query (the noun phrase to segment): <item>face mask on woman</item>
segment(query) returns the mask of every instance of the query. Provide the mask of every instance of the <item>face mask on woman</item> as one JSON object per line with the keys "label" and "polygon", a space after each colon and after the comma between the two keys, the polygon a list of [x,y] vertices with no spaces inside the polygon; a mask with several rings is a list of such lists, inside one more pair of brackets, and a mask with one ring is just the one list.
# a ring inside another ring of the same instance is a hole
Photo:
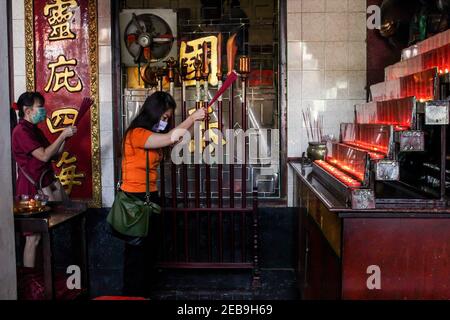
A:
{"label": "face mask on woman", "polygon": [[46,117],[46,109],[43,107],[39,107],[37,110],[36,114],[35,114],[31,116],[31,121],[33,124],[37,124],[41,122],[45,121]]}
{"label": "face mask on woman", "polygon": [[165,120],[160,120],[159,123],[155,124],[152,129],[152,131],[157,132],[161,132],[165,130],[167,128],[168,122],[164,121]]}

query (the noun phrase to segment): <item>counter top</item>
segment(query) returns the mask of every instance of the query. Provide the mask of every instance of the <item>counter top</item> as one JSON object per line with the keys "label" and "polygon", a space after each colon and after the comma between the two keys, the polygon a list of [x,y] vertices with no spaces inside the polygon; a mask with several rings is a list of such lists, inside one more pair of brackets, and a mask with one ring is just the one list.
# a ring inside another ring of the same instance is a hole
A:
{"label": "counter top", "polygon": [[38,214],[39,215],[25,217],[21,216],[15,216],[14,218],[16,226],[16,231],[25,232],[45,232],[48,230],[56,228],[61,225],[73,219],[78,217],[86,212],[87,206],[85,203],[72,201],[69,205],[58,204],[50,205],[51,209],[48,213]]}
{"label": "counter top", "polygon": [[377,204],[375,209],[359,210],[355,210],[347,207],[343,201],[334,196],[318,178],[313,174],[311,166],[305,166],[303,171],[301,162],[290,162],[289,164],[298,178],[300,179],[302,183],[310,189],[327,208],[331,212],[335,213],[342,218],[450,218],[450,208],[446,207],[437,207],[423,204],[415,206],[409,206],[407,207],[403,204],[382,204],[384,205]]}

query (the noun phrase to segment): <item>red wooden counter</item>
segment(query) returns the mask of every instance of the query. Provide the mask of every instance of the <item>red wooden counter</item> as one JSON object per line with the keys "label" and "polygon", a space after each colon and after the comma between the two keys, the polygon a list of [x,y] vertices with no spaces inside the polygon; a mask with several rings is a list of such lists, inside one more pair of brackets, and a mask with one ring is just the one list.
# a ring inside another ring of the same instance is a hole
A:
{"label": "red wooden counter", "polygon": [[55,290],[55,274],[53,262],[52,241],[52,234],[55,229],[67,224],[72,224],[73,234],[72,246],[74,247],[75,261],[80,261],[80,266],[82,270],[82,294],[88,295],[88,273],[87,250],[86,235],[85,226],[87,207],[85,203],[77,202],[71,202],[66,205],[60,204],[55,204],[51,205],[51,211],[45,214],[40,214],[35,216],[25,217],[15,216],[15,231],[19,233],[29,232],[34,233],[40,233],[42,237],[43,265],[45,296],[44,298],[49,300],[57,298],[57,293]]}
{"label": "red wooden counter", "polygon": [[290,163],[294,173],[294,191],[296,195],[296,206],[300,208],[299,221],[299,239],[298,274],[301,294],[304,299],[396,299],[450,299],[450,208],[420,208],[378,207],[372,210],[354,210],[347,208],[306,168],[303,173],[300,163]]}

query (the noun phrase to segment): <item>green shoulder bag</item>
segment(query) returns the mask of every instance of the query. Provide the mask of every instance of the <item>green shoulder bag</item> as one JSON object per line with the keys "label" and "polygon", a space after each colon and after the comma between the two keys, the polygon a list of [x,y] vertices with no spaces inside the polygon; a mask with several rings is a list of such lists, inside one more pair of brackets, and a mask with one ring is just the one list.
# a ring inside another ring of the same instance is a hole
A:
{"label": "green shoulder bag", "polygon": [[123,235],[131,237],[146,237],[148,233],[150,221],[150,216],[153,214],[159,214],[161,211],[161,207],[155,203],[150,201],[149,180],[149,153],[147,149],[146,154],[146,191],[145,202],[134,196],[127,194],[120,189],[117,193],[113,205],[107,217],[107,221],[115,231]]}

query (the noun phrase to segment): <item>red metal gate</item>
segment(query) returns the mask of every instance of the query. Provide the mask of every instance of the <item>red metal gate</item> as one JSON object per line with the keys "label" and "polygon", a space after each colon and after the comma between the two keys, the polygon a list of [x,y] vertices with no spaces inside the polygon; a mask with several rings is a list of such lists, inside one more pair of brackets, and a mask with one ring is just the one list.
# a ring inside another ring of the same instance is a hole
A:
{"label": "red metal gate", "polygon": [[[168,161],[163,162],[160,168],[160,189],[162,200],[165,206],[160,221],[160,246],[159,267],[165,268],[204,269],[251,269],[253,273],[253,288],[260,285],[258,245],[258,192],[254,186],[248,186],[247,180],[248,158],[246,144],[245,151],[245,160],[243,165],[225,164],[218,164],[213,166],[205,164],[188,165],[184,164],[178,166]],[[242,86],[242,128],[245,133],[248,127],[248,110],[246,93],[247,79],[247,73],[241,72]],[[235,122],[234,115],[235,105],[233,97],[235,89],[233,84],[230,89],[231,98],[228,103],[229,127]],[[219,98],[217,108],[218,128],[221,133],[224,129],[223,108],[223,101]],[[186,120],[187,112],[184,83],[183,81],[182,100],[182,120]],[[208,105],[208,101],[201,101],[197,97],[196,108]],[[211,188],[213,182],[218,188],[213,198]],[[225,166],[228,173],[228,179],[224,179],[224,170]],[[215,171],[215,180],[211,179],[211,170]],[[193,173],[194,179],[189,179],[189,174]],[[208,128],[208,117],[204,127]],[[240,181],[234,178],[240,174]],[[224,196],[224,189],[229,190]],[[194,184],[189,186],[189,180]],[[169,176],[165,175],[169,170]]]}

